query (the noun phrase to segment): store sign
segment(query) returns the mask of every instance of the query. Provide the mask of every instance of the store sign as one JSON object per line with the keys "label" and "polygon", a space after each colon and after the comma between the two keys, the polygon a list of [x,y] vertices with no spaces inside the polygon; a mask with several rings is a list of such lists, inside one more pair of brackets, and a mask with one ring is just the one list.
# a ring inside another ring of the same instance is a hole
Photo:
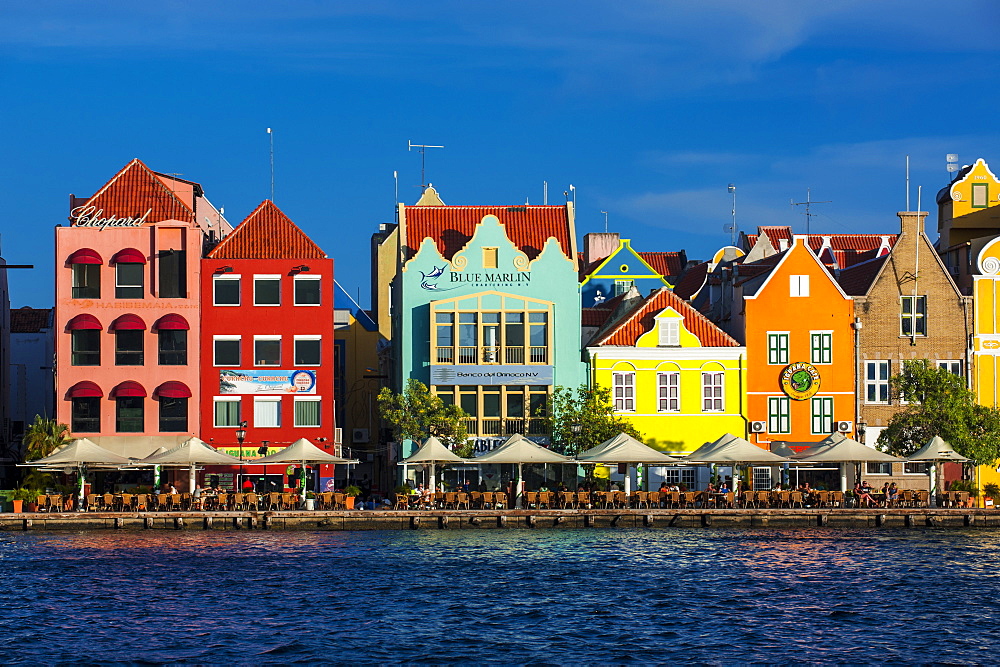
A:
{"label": "store sign", "polygon": [[[507,438],[503,437],[490,438],[478,437],[471,437],[467,439],[472,443],[474,451],[474,456],[478,457],[487,453],[497,448],[506,442]],[[549,436],[531,436],[529,439],[537,444],[544,446],[549,446]]]}
{"label": "store sign", "polygon": [[435,385],[553,385],[553,367],[549,365],[431,365],[431,383]]}
{"label": "store sign", "polygon": [[316,394],[316,371],[299,370],[226,370],[220,371],[220,394],[249,394],[264,395],[287,394]]}
{"label": "store sign", "polygon": [[80,227],[98,227],[102,229],[109,227],[141,227],[146,221],[151,212],[151,207],[140,218],[126,217],[122,218],[112,215],[104,218],[104,210],[85,205],[72,209],[71,214],[72,225]]}
{"label": "store sign", "polygon": [[819,372],[812,364],[801,362],[788,365],[783,369],[780,375],[780,385],[787,396],[793,400],[806,400],[816,394],[820,387],[821,380]]}
{"label": "store sign", "polygon": [[419,271],[422,277],[420,285],[423,290],[434,292],[448,291],[462,287],[481,287],[494,288],[524,286],[530,284],[532,275],[529,271],[497,272],[486,271],[478,272],[454,272],[443,265],[439,267],[433,267],[429,272]]}

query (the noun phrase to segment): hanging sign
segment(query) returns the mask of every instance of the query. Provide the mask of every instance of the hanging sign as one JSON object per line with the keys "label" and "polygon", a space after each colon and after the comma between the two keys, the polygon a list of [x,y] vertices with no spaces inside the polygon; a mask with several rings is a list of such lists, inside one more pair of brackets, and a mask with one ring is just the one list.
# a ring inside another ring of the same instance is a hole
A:
{"label": "hanging sign", "polygon": [[148,209],[141,217],[119,217],[112,215],[104,218],[104,210],[85,205],[72,209],[71,214],[72,225],[80,227],[98,227],[102,229],[109,227],[141,227],[146,221],[152,209]]}
{"label": "hanging sign", "polygon": [[811,363],[799,362],[785,366],[780,375],[780,382],[782,389],[791,400],[806,400],[816,394],[820,387],[821,379],[818,370]]}

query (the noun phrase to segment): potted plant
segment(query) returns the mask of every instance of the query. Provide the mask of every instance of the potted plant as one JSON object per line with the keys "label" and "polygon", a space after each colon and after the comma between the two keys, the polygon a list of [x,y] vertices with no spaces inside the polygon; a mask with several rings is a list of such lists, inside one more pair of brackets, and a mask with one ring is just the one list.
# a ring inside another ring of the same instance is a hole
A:
{"label": "potted plant", "polygon": [[348,485],[344,491],[346,496],[345,501],[345,506],[349,509],[354,509],[355,501],[355,497],[359,495],[361,491],[359,487],[354,485]]}
{"label": "potted plant", "polygon": [[34,490],[19,487],[13,491],[10,497],[13,504],[13,511],[16,513],[21,513],[25,511],[37,511],[37,502],[36,504],[37,495]]}
{"label": "potted plant", "polygon": [[993,483],[984,484],[983,490],[985,497],[985,507],[995,507],[995,501],[1000,499],[1000,485]]}

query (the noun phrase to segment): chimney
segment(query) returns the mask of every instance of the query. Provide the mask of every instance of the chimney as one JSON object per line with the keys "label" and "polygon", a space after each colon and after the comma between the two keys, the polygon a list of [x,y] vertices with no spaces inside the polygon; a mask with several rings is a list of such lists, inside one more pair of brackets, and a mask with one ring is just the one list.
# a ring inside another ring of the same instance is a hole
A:
{"label": "chimney", "polygon": [[928,216],[928,212],[922,211],[912,211],[902,212],[897,213],[901,223],[901,234],[913,234],[918,235],[924,233],[924,219]]}
{"label": "chimney", "polygon": [[584,236],[584,263],[587,266],[596,261],[607,258],[618,248],[619,244],[620,238],[618,233],[605,232],[606,233],[589,233]]}
{"label": "chimney", "polygon": [[789,243],[788,239],[782,238],[778,239],[779,252],[785,251],[789,249]]}

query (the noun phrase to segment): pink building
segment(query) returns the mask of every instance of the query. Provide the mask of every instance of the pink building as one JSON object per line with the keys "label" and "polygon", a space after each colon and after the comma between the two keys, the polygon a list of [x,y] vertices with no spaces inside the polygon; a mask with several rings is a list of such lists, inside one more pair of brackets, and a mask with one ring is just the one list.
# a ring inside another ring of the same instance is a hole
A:
{"label": "pink building", "polygon": [[136,158],[89,198],[70,197],[70,225],[55,228],[56,290],[55,304],[57,420],[70,425],[73,437],[85,437],[123,455],[143,457],[162,445],[168,448],[198,433],[200,285],[201,258],[205,247],[228,234],[232,228],[206,198],[199,184],[152,171]]}

